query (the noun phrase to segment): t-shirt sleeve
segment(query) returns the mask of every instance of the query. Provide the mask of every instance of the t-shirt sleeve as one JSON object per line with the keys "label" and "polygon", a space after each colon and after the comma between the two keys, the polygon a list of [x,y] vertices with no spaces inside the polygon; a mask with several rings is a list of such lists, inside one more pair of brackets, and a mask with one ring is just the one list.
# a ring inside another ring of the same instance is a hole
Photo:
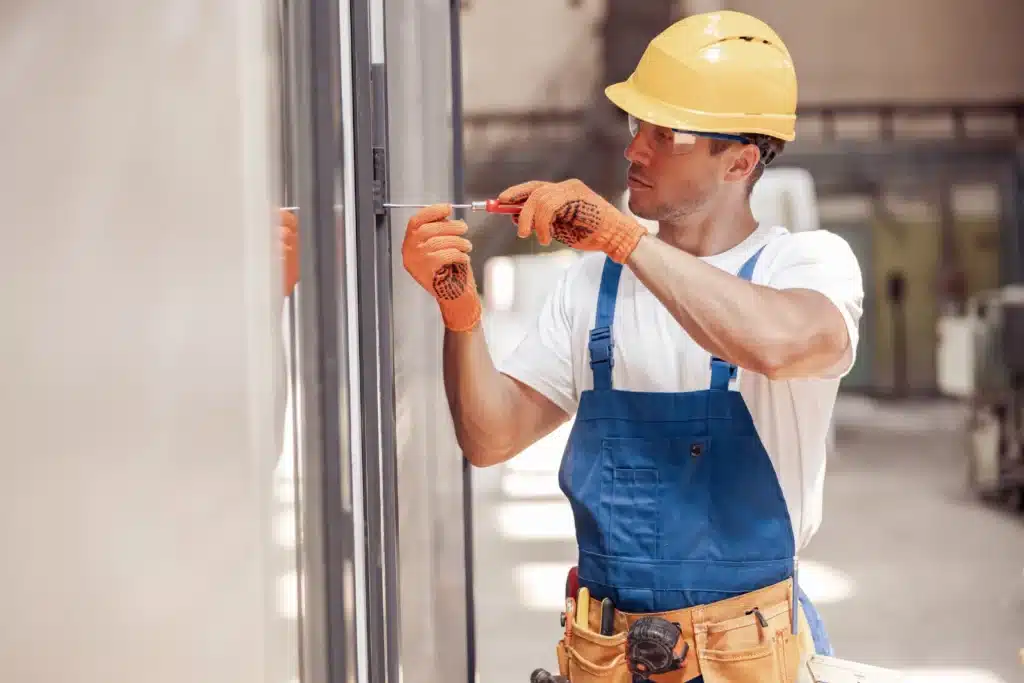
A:
{"label": "t-shirt sleeve", "polygon": [[499,371],[529,386],[549,399],[570,415],[575,413],[578,401],[573,372],[570,285],[570,281],[577,268],[573,267],[568,269],[557,282],[543,305],[539,315],[517,347],[498,366]]}
{"label": "t-shirt sleeve", "polygon": [[822,373],[819,377],[832,379],[844,377],[851,369],[855,360],[859,337],[859,323],[863,308],[863,283],[861,270],[855,255],[847,242],[836,234],[823,230],[816,230],[788,235],[782,240],[783,245],[773,264],[767,285],[777,289],[808,289],[822,293],[837,307],[845,321],[850,340],[849,353],[834,366]]}

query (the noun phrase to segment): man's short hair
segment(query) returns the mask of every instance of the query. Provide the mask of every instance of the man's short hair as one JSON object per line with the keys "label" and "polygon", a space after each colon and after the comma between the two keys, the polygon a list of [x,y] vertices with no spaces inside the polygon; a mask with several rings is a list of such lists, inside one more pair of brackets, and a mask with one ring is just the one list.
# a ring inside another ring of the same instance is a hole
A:
{"label": "man's short hair", "polygon": [[[774,160],[784,149],[786,141],[771,136],[760,134],[743,134],[751,143],[757,146],[760,152],[760,160],[757,166],[752,172],[748,180],[748,196],[752,191],[753,187],[762,176],[766,166]],[[729,147],[737,143],[725,140],[710,139],[710,151],[712,155],[720,154]]]}

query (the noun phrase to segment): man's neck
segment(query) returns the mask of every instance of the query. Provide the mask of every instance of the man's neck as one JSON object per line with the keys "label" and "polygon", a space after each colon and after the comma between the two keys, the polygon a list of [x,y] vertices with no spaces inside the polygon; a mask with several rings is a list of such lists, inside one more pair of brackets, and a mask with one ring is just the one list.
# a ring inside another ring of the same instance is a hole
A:
{"label": "man's neck", "polygon": [[747,203],[743,203],[732,210],[722,210],[722,207],[716,207],[709,212],[697,212],[676,220],[660,221],[659,226],[658,238],[674,247],[698,257],[712,256],[726,251],[738,245],[756,230],[757,223]]}

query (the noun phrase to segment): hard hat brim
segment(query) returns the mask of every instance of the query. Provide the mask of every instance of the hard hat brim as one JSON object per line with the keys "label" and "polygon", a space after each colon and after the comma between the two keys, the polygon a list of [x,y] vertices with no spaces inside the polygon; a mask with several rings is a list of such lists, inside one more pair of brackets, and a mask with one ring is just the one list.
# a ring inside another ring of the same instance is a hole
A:
{"label": "hard hat brim", "polygon": [[609,85],[604,92],[611,102],[624,111],[639,119],[655,125],[681,130],[697,132],[743,134],[762,134],[788,141],[795,140],[795,115],[749,114],[740,113],[728,114],[705,112],[674,106],[644,94],[636,85],[632,77],[625,81]]}

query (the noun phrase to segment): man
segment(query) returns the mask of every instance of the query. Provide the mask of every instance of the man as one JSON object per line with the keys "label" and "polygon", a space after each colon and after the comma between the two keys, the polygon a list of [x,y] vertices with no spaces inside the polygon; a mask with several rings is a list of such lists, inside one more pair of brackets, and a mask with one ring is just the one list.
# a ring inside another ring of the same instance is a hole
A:
{"label": "man", "polygon": [[[500,201],[524,205],[517,221],[520,238],[535,234],[542,245],[554,239],[588,253],[555,284],[535,326],[499,370],[491,360],[479,322],[480,310],[463,222],[450,220],[450,206],[424,208],[409,221],[403,248],[404,267],[438,301],[445,326],[444,383],[464,457],[481,468],[504,462],[576,414],[558,478],[574,513],[579,550],[577,602],[569,602],[565,636],[558,645],[560,669],[571,681],[626,680],[625,629],[644,613],[658,613],[679,625],[690,654],[668,681],[795,681],[800,658],[831,650],[818,614],[798,589],[796,555],[820,525],[826,438],[840,379],[853,365],[863,293],[860,267],[845,241],[826,231],[791,234],[781,227],[757,224],[749,208],[750,188],[786,142],[794,139],[796,80],[790,54],[774,31],[752,16],[725,11],[684,18],[653,39],[631,78],[606,89],[607,96],[629,115],[633,139],[626,150],[630,211],[659,224],[656,237],[578,181],[525,183],[502,192]],[[599,634],[604,597],[615,605],[613,636]],[[585,599],[590,616],[574,624],[576,610]]]}

